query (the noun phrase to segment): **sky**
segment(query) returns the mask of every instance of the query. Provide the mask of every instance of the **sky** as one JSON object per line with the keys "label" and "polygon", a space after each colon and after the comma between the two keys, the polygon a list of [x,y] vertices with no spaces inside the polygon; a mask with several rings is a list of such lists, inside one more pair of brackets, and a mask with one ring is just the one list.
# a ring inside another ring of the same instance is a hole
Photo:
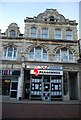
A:
{"label": "sky", "polygon": [[[5,2],[5,0],[1,2],[0,3],[0,29],[3,31],[1,32],[5,32],[5,31],[11,23],[15,22],[16,23],[17,23],[20,28],[20,32],[23,33],[24,33],[24,26],[25,28],[24,20],[26,17],[30,17],[39,16],[37,15],[43,12],[47,9],[54,8],[52,9],[57,9],[58,12],[63,15],[66,19],[75,20],[76,20],[77,23],[79,23],[79,1],[77,0],[77,3],[76,1],[74,2],[51,2],[47,0],[49,2],[31,2],[31,0],[27,2],[26,1],[22,2],[16,1],[18,2]],[[79,29],[78,27],[77,29]]]}

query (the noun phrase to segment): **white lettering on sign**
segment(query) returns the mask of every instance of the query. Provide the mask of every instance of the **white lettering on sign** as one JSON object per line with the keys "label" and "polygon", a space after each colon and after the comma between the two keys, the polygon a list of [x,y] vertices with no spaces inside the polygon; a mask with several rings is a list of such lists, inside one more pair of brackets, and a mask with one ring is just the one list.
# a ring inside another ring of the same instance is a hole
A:
{"label": "white lettering on sign", "polygon": [[33,68],[44,69],[47,70],[45,69],[50,70],[63,70],[63,67],[61,66],[36,66],[30,65],[32,66],[26,66],[26,68]]}

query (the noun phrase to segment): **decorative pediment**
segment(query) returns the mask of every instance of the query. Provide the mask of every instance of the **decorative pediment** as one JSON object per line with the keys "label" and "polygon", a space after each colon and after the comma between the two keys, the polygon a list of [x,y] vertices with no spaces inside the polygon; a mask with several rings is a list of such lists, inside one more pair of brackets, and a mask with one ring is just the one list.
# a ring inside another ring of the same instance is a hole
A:
{"label": "decorative pediment", "polygon": [[16,23],[12,23],[7,27],[10,28],[18,28],[18,25]]}

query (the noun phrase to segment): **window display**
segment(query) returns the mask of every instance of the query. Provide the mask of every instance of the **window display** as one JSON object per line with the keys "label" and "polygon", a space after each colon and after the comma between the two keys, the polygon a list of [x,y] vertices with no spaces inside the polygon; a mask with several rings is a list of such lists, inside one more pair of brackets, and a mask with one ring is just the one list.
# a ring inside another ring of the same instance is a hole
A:
{"label": "window display", "polygon": [[41,76],[36,76],[32,75],[31,79],[32,77],[31,84],[31,89],[30,98],[32,99],[36,99],[47,100],[45,101],[50,100],[61,99],[62,97],[62,84],[61,75],[60,77],[56,76],[48,76],[44,75],[44,76],[39,75]]}

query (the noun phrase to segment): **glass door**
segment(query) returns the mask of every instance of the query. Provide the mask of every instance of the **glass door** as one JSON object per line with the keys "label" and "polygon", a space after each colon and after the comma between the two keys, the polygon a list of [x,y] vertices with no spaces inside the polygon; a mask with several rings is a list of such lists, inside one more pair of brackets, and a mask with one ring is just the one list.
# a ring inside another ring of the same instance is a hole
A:
{"label": "glass door", "polygon": [[42,98],[42,99],[48,101],[46,100],[50,100],[50,76],[44,76],[43,79],[43,89],[42,87],[43,92],[42,95],[43,93]]}
{"label": "glass door", "polygon": [[18,81],[11,81],[10,90],[10,97],[13,98],[17,98],[17,93]]}

